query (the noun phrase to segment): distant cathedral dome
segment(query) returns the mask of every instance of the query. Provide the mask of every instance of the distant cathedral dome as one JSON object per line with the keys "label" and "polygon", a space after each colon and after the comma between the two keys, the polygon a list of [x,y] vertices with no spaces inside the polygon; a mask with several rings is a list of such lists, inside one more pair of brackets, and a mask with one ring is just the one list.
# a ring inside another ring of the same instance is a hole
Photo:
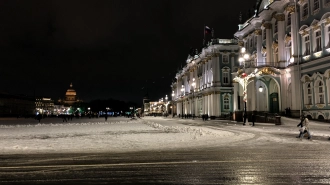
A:
{"label": "distant cathedral dome", "polygon": [[66,95],[67,96],[76,96],[76,92],[72,87],[72,82],[70,85],[70,88],[67,90]]}

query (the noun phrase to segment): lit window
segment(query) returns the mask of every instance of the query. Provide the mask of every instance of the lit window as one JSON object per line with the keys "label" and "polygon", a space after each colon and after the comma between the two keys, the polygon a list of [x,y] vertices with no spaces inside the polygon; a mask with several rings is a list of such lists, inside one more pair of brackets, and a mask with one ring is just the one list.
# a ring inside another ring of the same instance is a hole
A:
{"label": "lit window", "polygon": [[310,41],[309,36],[307,36],[304,38],[305,44],[305,55],[310,55]]}

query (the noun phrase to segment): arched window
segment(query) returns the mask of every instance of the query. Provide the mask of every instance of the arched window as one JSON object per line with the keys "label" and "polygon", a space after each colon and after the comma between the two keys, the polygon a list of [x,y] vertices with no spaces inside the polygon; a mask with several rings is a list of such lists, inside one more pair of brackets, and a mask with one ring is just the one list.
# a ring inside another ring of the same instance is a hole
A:
{"label": "arched window", "polygon": [[226,96],[224,98],[224,110],[229,110],[230,109],[229,106],[229,98],[230,97]]}
{"label": "arched window", "polygon": [[318,81],[320,82],[316,83],[316,93],[317,91],[316,96],[317,99],[316,100],[318,104],[323,104],[325,103],[324,98],[324,88],[323,83],[322,81]]}
{"label": "arched window", "polygon": [[307,88],[307,100],[308,98],[307,103],[307,104],[312,105],[312,89],[310,83],[308,83]]}

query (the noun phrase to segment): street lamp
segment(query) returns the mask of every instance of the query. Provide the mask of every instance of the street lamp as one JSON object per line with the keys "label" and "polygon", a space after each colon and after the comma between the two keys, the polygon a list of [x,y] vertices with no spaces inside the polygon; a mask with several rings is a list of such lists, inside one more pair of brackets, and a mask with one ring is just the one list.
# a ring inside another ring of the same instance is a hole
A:
{"label": "street lamp", "polygon": [[192,86],[193,88],[193,103],[192,101],[193,105],[193,108],[192,106],[193,110],[192,119],[194,119],[195,112],[194,111],[194,107],[195,105],[194,100],[195,102],[194,98],[194,94],[196,83],[195,82],[195,78],[193,78]]}
{"label": "street lamp", "polygon": [[181,89],[182,97],[182,110],[181,115],[183,120],[183,99],[185,88],[184,90],[184,86],[183,84]]}
{"label": "street lamp", "polygon": [[90,106],[89,108],[88,106],[89,120],[91,117]]}
{"label": "street lamp", "polygon": [[248,61],[250,57],[249,54],[246,53],[246,49],[247,48],[243,47],[241,49],[241,57],[239,58],[239,62],[242,63],[243,63],[243,72],[241,76],[242,76],[244,82],[243,87],[243,92],[244,110],[243,121],[244,121],[243,125],[247,124],[246,123],[247,113],[247,82],[248,78],[246,78],[247,75],[245,69],[246,61]]}

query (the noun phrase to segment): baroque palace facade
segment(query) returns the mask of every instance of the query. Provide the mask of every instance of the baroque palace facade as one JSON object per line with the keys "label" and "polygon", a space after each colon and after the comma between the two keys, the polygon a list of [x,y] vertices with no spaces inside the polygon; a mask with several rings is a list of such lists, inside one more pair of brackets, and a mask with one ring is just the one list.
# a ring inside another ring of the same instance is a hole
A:
{"label": "baroque palace facade", "polygon": [[[284,113],[289,107],[292,116],[299,117],[302,113],[312,119],[330,120],[330,0],[256,0],[255,14],[239,25],[239,29],[234,35],[236,39],[226,44],[219,42],[224,40],[213,40],[211,44],[195,57],[188,58],[186,66],[176,76],[177,81],[171,85],[175,94],[173,98],[177,114],[206,114],[217,117],[227,113],[243,111],[245,107],[248,113],[252,111],[275,113]],[[239,61],[242,49],[250,56],[245,60]],[[194,77],[196,82],[195,88],[192,87]]]}

